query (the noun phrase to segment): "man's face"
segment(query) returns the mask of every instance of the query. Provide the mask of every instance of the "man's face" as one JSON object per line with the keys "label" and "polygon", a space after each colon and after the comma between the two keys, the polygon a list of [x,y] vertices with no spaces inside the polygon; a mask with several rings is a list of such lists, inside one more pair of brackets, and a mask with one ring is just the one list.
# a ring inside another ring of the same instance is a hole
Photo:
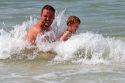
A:
{"label": "man's face", "polygon": [[45,28],[49,28],[52,23],[54,19],[54,15],[55,16],[53,11],[45,9],[44,9],[41,16],[41,20],[45,23]]}

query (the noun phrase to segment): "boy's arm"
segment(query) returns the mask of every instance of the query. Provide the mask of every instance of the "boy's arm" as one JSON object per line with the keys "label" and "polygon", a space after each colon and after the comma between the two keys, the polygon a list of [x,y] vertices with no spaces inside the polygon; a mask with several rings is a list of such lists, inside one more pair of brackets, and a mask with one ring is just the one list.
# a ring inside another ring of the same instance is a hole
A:
{"label": "boy's arm", "polygon": [[72,33],[69,31],[68,31],[64,32],[64,33],[60,38],[61,41],[65,41],[69,39],[71,37]]}

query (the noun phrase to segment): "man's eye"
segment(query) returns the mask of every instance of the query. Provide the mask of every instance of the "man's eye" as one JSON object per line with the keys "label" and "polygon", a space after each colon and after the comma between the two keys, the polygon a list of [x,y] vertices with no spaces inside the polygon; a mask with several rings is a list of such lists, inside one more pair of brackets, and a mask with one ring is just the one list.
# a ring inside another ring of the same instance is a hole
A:
{"label": "man's eye", "polygon": [[43,17],[48,17],[46,15]]}

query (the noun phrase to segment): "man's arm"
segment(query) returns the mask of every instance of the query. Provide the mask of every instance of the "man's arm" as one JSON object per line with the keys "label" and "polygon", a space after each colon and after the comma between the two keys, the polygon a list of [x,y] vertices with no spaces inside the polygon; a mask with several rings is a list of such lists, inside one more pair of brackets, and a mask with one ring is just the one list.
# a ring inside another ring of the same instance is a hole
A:
{"label": "man's arm", "polygon": [[33,45],[35,44],[35,41],[37,36],[37,32],[36,32],[32,30],[31,30],[27,33],[26,40],[27,42]]}

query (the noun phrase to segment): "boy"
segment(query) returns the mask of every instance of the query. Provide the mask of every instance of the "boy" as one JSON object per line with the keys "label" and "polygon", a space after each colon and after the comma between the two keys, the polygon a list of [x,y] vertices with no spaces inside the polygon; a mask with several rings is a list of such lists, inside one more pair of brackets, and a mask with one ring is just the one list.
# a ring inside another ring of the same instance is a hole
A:
{"label": "boy", "polygon": [[61,41],[65,41],[69,39],[72,35],[73,34],[74,34],[79,27],[80,23],[81,23],[80,19],[76,16],[70,16],[67,21],[67,29],[62,35],[60,38]]}

